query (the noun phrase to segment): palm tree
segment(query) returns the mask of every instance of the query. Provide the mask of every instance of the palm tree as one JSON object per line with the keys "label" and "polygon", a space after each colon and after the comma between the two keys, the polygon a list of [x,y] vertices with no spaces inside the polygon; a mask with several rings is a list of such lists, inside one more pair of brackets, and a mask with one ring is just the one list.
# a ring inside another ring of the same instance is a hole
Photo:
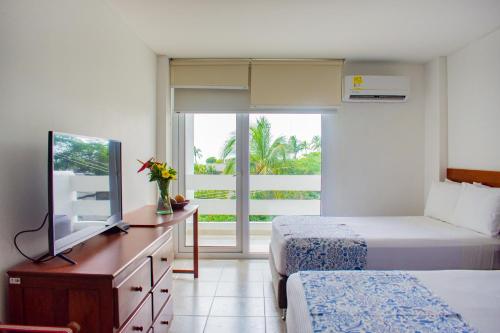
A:
{"label": "palm tree", "polygon": [[199,158],[201,159],[203,155],[202,156],[201,150],[202,149],[200,149],[195,146],[194,145],[193,152],[194,156],[195,164],[198,164],[198,160]]}
{"label": "palm tree", "polygon": [[266,117],[257,118],[257,125],[250,128],[250,169],[253,174],[272,174],[279,173],[279,164],[286,159],[286,143],[285,138],[281,136],[273,140],[271,132],[271,125]]}
{"label": "palm tree", "polygon": [[289,138],[288,143],[288,149],[292,154],[294,159],[297,159],[297,155],[302,151],[306,149],[307,149],[307,142],[298,140],[296,136],[294,135]]}
{"label": "palm tree", "polygon": [[223,173],[226,174],[235,174],[236,168],[236,134],[233,132],[229,138],[228,138],[224,144],[221,155],[221,159],[223,160],[225,165]]}
{"label": "palm tree", "polygon": [[311,149],[313,151],[320,151],[321,149],[321,137],[317,135],[312,138],[310,143],[309,144],[309,149]]}
{"label": "palm tree", "polygon": [[[251,174],[273,174],[280,173],[280,164],[286,160],[286,142],[285,138],[281,136],[273,140],[271,132],[271,125],[266,117],[260,117],[255,126],[250,127],[250,140],[249,144],[250,162],[250,170]],[[226,142],[222,151],[221,158],[225,161],[226,165],[224,172],[226,174],[234,174],[235,164],[236,138],[234,132]]]}

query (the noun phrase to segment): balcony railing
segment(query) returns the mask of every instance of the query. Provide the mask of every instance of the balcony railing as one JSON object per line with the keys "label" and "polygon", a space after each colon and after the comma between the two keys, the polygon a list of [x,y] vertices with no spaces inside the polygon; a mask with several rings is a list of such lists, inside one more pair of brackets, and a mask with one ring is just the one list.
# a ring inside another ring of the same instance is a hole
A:
{"label": "balcony railing", "polygon": [[56,214],[64,212],[69,217],[73,220],[77,216],[86,216],[84,215],[109,217],[110,213],[110,200],[96,200],[95,198],[79,199],[77,193],[84,193],[109,192],[109,176],[99,176],[77,175],[71,172],[63,171],[59,171],[54,173],[54,194],[56,198],[55,203]]}
{"label": "balcony railing", "polygon": [[[236,214],[236,203],[234,199],[202,199],[192,198],[194,190],[230,190],[234,191],[236,188],[236,177],[229,175],[186,175],[186,188],[193,202],[200,205],[200,214],[209,214],[232,215]],[[250,191],[321,191],[321,177],[318,175],[250,175]],[[318,215],[320,208],[320,200],[272,199],[274,200],[262,200],[250,199],[250,215]]]}
{"label": "balcony railing", "polygon": [[[75,196],[70,196],[70,192],[109,192],[108,176],[86,176],[62,173],[57,175],[55,181],[61,191],[66,193],[58,193],[61,199],[66,199],[75,215],[109,215],[109,200],[77,200]],[[321,177],[317,175],[250,175],[250,191],[321,191]],[[320,208],[320,200],[275,199],[271,200],[255,200],[250,200],[250,215],[318,215]],[[192,193],[196,190],[236,190],[236,177],[229,175],[186,175],[186,189]],[[221,215],[236,215],[236,199],[192,199],[193,203],[200,204],[200,213],[204,215],[216,214]]]}

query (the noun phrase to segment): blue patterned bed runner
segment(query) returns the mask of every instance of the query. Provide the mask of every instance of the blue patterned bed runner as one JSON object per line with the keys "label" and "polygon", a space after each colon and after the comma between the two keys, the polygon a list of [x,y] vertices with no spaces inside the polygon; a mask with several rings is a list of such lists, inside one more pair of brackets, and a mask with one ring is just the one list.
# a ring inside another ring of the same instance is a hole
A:
{"label": "blue patterned bed runner", "polygon": [[303,285],[312,326],[314,332],[392,332],[396,333],[405,332],[477,332],[461,319],[460,314],[456,313],[443,301],[437,297],[416,278],[411,274],[395,271],[345,271],[327,272],[310,271],[298,273]]}
{"label": "blue patterned bed runner", "polygon": [[310,217],[304,216],[296,216],[276,221],[283,233],[286,243],[286,275],[305,270],[361,270],[366,267],[367,259],[367,246],[365,240],[358,235],[347,225],[338,223],[334,223],[325,218],[314,217],[316,222],[311,222]]}

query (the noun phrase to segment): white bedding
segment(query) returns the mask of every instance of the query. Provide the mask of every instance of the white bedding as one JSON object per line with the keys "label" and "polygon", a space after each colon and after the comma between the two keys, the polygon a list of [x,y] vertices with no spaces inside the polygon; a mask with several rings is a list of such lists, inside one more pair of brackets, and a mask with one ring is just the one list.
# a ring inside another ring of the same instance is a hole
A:
{"label": "white bedding", "polygon": [[285,229],[280,228],[280,223],[286,219],[289,223],[297,223],[308,229],[315,224],[319,224],[327,220],[345,224],[350,227],[365,240],[368,248],[367,259],[367,269],[388,270],[424,270],[447,269],[487,269],[500,268],[500,239],[484,235],[477,232],[424,216],[394,217],[330,217],[308,216],[282,216],[274,219],[272,225],[271,250],[278,273],[286,275]]}
{"label": "white bedding", "polygon": [[[452,271],[418,271],[408,272],[419,278],[422,283],[451,307],[455,311],[461,314],[463,318],[468,324],[482,333],[496,333],[500,331],[500,271],[478,271],[454,270]],[[312,327],[310,321],[302,283],[298,274],[292,274],[287,281],[287,290],[288,306],[286,324],[288,333],[312,333]]]}

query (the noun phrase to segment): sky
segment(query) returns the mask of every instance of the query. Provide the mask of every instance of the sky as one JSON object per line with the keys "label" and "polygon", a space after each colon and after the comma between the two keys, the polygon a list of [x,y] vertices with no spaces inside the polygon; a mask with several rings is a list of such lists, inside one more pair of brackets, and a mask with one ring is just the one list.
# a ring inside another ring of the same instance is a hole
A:
{"label": "sky", "polygon": [[[196,114],[194,117],[194,145],[201,150],[202,158],[199,160],[204,161],[209,157],[213,156],[219,158],[224,143],[236,129],[236,115],[232,114]],[[317,114],[268,114],[264,115],[254,114],[250,114],[250,126],[254,125],[259,117],[264,116],[269,120],[273,137],[286,136],[296,135],[299,140],[305,140],[310,141],[313,136],[317,135],[321,135],[321,115]]]}

